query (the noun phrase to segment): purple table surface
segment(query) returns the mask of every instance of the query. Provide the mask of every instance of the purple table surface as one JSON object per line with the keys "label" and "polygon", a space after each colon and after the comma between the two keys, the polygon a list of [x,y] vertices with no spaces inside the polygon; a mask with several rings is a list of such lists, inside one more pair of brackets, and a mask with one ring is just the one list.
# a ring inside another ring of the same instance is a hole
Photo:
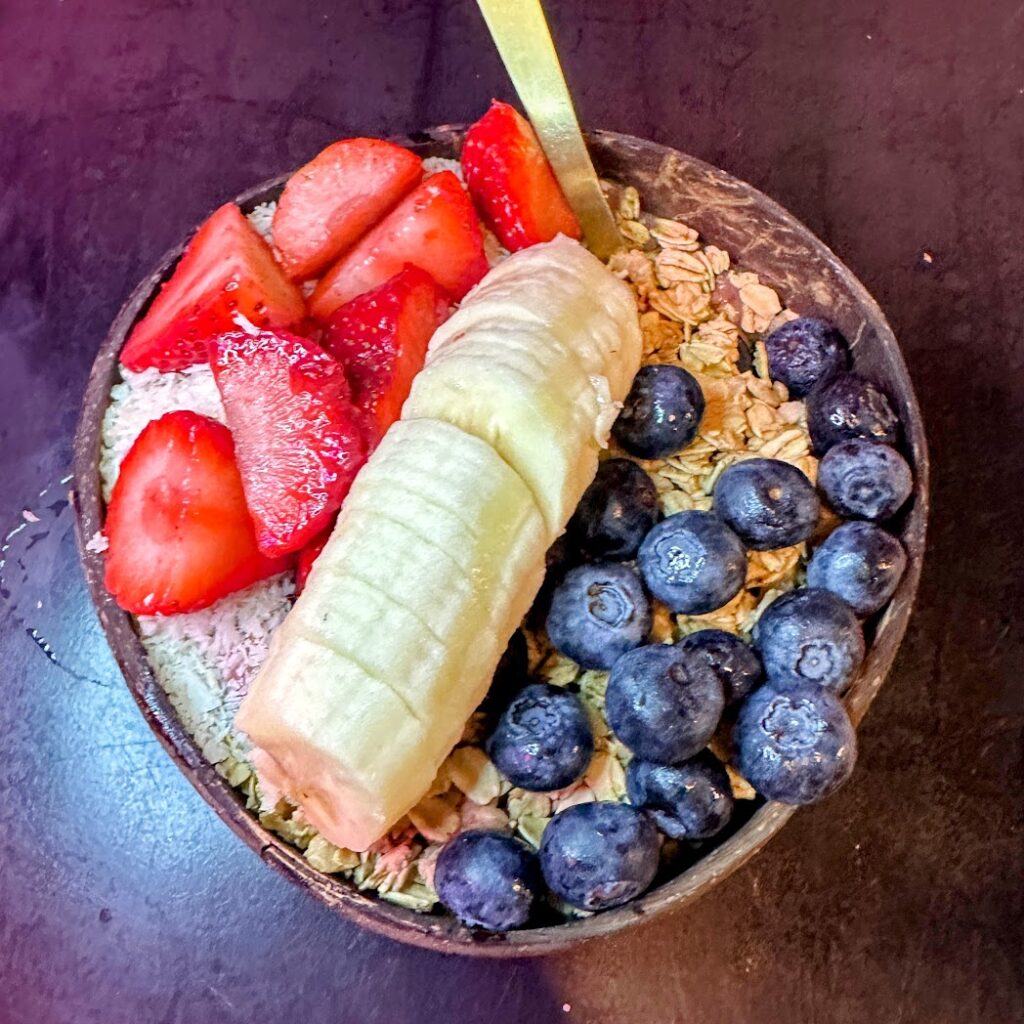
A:
{"label": "purple table surface", "polygon": [[271,873],[222,826],[156,744],[122,685],[85,597],[60,500],[80,394],[92,356],[123,296],[165,250],[226,196],[296,165],[340,135],[391,133],[479,116],[491,96],[510,97],[510,88],[471,0],[344,2],[201,0],[9,0],[0,7],[0,459],[0,522],[14,526],[27,508],[42,519],[17,535],[6,570],[0,651],[0,1023],[298,1021],[627,1021],[980,1024],[1022,1019],[1021,668],[1019,483],[1024,473],[1024,361],[1019,240],[1024,195],[1024,11],[1017,0],[990,0],[972,13],[954,0],[640,2],[548,0],[583,122],[671,143],[750,181],[786,205],[840,254],[880,300],[901,340],[924,408],[935,462],[932,542],[916,616],[893,673],[862,730],[862,762],[851,784],[827,803],[801,813],[767,851],[696,906],[627,935],[540,962],[480,963],[406,949],[356,930]]}

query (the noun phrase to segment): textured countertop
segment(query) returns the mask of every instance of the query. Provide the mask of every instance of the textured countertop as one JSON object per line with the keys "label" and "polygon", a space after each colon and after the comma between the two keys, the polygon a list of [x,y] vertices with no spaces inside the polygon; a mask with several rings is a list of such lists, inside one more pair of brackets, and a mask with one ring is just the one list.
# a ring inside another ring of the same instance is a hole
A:
{"label": "textured countertop", "polygon": [[473,962],[407,949],[358,931],[267,870],[215,817],[156,743],[120,680],[85,597],[61,500],[80,394],[92,356],[122,298],[164,251],[225,197],[301,162],[333,138],[473,119],[510,89],[471,0],[382,0],[378,3],[220,0],[8,0],[0,11],[0,525],[25,524],[9,554],[0,613],[0,1024],[300,1021],[593,1022],[994,1024],[1022,1018],[1022,722],[1019,486],[1024,470],[1024,293],[1019,239],[1024,199],[1024,10],[1018,0],[990,0],[972,13],[952,0],[691,1],[549,0],[555,31],[585,124],[634,133],[684,149],[753,183],[790,209],[836,250],[881,302],[903,346],[928,425],[934,468],[932,537],[916,614],[890,679],[863,726],[861,767],[841,794],[797,816],[763,854],[695,906],[624,936],[540,962]]}

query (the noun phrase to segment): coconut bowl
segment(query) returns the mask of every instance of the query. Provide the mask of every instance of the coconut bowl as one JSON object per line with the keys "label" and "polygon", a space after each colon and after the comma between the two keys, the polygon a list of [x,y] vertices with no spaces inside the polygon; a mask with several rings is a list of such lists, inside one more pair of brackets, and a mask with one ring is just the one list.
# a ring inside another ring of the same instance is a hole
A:
{"label": "coconut bowl", "polygon": [[[495,957],[518,957],[546,954],[635,927],[652,917],[680,911],[756,855],[793,815],[795,808],[775,803],[758,803],[711,852],[675,875],[659,880],[645,895],[621,907],[582,919],[503,934],[482,934],[466,928],[449,915],[416,913],[357,890],[348,880],[315,871],[297,849],[262,827],[245,805],[243,796],[214,771],[182,724],[153,673],[129,615],[118,607],[103,585],[103,556],[85,546],[105,520],[99,472],[101,426],[112,386],[119,380],[118,355],[127,336],[175,265],[186,239],[161,260],[124,303],[97,355],[90,374],[74,445],[74,501],[79,552],[100,623],[135,701],[167,752],[215,812],[261,859],[343,917],[393,939],[442,952]],[[729,252],[734,262],[758,274],[805,315],[818,314],[833,320],[851,342],[855,369],[884,387],[903,420],[902,450],[915,468],[914,494],[896,524],[910,560],[890,605],[868,630],[869,650],[860,672],[844,698],[854,723],[861,721],[889,673],[909,620],[920,577],[928,508],[928,456],[920,412],[899,346],[880,308],[848,268],[798,220],[758,190],[684,153],[656,143],[616,133],[596,131],[587,136],[594,163],[603,179],[638,187],[645,211],[664,217],[679,217],[711,242]],[[465,128],[447,125],[397,141],[423,156],[456,157]],[[257,185],[234,199],[245,212],[279,195],[287,175]]]}

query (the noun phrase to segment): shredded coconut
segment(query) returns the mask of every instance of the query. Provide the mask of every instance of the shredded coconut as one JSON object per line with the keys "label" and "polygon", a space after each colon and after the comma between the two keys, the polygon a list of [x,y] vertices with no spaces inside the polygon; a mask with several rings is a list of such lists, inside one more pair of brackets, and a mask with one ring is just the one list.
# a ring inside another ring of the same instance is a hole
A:
{"label": "shredded coconut", "polygon": [[271,201],[257,205],[246,217],[252,226],[268,244],[273,244],[272,229],[273,218],[277,207],[277,201]]}
{"label": "shredded coconut", "polygon": [[96,531],[89,540],[85,546],[87,550],[93,553],[102,553],[108,549],[109,543],[102,531]]}
{"label": "shredded coconut", "polygon": [[221,422],[225,421],[224,409],[210,367],[204,364],[190,367],[180,372],[162,373],[153,367],[136,374],[121,368],[122,380],[111,389],[111,401],[104,415],[99,466],[105,501],[109,499],[118,475],[120,464],[137,437],[148,423],[170,411],[189,410],[208,416]]}
{"label": "shredded coconut", "polygon": [[437,157],[428,157],[423,160],[424,177],[429,177],[441,172],[448,170],[455,174],[459,181],[464,183],[464,177],[460,161],[452,159]]}
{"label": "shredded coconut", "polygon": [[247,756],[250,745],[234,727],[234,714],[267,654],[271,634],[286,617],[294,589],[293,574],[285,573],[231,595],[201,611],[169,616],[138,616],[139,634],[153,667],[186,728],[202,748],[203,755],[237,786],[252,774]]}

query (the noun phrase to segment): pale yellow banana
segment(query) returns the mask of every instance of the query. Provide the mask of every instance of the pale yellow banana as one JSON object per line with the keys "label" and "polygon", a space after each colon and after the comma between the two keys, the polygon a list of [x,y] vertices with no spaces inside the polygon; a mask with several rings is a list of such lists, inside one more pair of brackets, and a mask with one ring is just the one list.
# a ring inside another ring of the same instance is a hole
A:
{"label": "pale yellow banana", "polygon": [[315,827],[335,844],[361,851],[378,839],[422,797],[488,687],[500,655],[542,585],[545,551],[560,532],[596,470],[597,454],[640,362],[641,342],[632,292],[578,244],[562,238],[515,255],[493,270],[435,336],[400,421],[394,425],[359,474],[333,532],[293,609],[275,635],[268,659],[243,703],[237,722],[255,744],[260,781],[297,801]]}

